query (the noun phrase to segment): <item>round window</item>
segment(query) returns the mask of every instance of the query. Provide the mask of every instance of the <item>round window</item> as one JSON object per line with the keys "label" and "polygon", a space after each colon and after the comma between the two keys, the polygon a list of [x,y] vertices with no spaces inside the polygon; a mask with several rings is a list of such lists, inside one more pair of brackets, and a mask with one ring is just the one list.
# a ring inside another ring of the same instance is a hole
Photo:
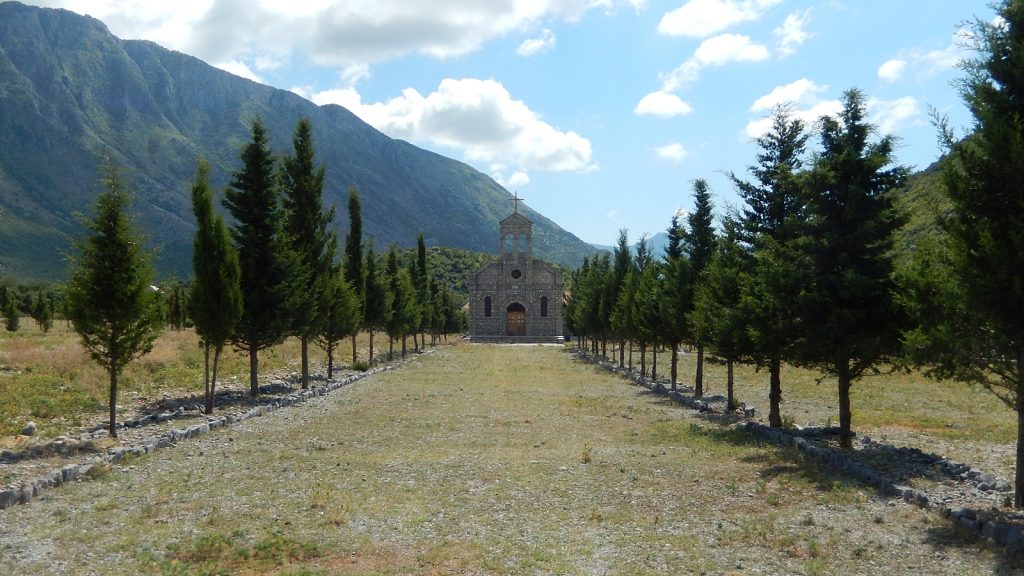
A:
{"label": "round window", "polygon": [[520,278],[522,274],[520,270],[516,269],[511,272],[512,279],[518,279]]}

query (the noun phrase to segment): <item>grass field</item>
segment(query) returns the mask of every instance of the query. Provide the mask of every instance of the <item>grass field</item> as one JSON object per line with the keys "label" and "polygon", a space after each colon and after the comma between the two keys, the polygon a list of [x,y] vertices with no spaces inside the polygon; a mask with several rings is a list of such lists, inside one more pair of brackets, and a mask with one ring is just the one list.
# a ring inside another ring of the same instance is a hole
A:
{"label": "grass field", "polygon": [[48,493],[38,501],[6,510],[0,523],[0,573],[65,574],[714,574],[966,574],[1015,573],[1011,562],[936,516],[903,503],[880,498],[873,491],[798,458],[795,453],[754,443],[740,434],[713,426],[680,408],[551,347],[447,346],[397,371],[380,374],[298,408],[282,410],[136,461],[120,464],[95,479]]}
{"label": "grass field", "polygon": [[[63,321],[56,322],[49,333],[42,333],[32,319],[21,318],[21,329],[15,333],[0,331],[0,446],[20,432],[26,421],[37,422],[40,437],[55,437],[79,426],[105,421],[108,378],[105,372],[91,361],[72,329]],[[150,353],[128,365],[120,381],[119,412],[127,411],[139,404],[159,400],[162,396],[203,395],[203,354],[194,330],[165,330],[155,343]],[[260,375],[283,370],[291,372],[300,370],[299,342],[293,338],[260,354]],[[248,391],[248,356],[227,347],[222,357],[218,376],[219,386],[229,383]],[[349,366],[351,359],[351,344],[347,339],[336,353],[335,365]],[[326,367],[326,355],[318,346],[310,346],[310,361],[313,368]],[[368,334],[361,334],[357,340],[358,358],[368,360],[369,343]],[[379,335],[375,340],[375,356],[387,351],[387,340]]]}

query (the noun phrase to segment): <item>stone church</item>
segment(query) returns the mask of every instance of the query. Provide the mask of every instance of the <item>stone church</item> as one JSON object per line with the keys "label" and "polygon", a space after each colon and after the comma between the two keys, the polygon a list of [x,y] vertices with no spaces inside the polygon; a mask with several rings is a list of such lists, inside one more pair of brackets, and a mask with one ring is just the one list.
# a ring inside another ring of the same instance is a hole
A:
{"label": "stone church", "polygon": [[514,197],[515,212],[500,222],[500,259],[484,265],[471,277],[469,301],[469,339],[474,342],[561,342],[563,338],[562,306],[563,300],[563,274],[551,265],[541,260],[532,258],[532,222],[518,212],[519,197]]}

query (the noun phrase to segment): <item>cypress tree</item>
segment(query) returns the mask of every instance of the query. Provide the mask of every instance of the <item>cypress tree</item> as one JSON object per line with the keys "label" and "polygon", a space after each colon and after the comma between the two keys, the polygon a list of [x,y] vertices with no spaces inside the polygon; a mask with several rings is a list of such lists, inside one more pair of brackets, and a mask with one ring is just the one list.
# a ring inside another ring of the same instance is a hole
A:
{"label": "cypress tree", "polygon": [[769,423],[773,428],[782,426],[781,408],[782,398],[781,368],[783,359],[792,346],[801,336],[794,322],[797,317],[795,299],[804,283],[807,268],[800,263],[799,254],[794,254],[794,244],[803,236],[806,216],[802,169],[808,135],[801,120],[791,117],[791,108],[781,105],[773,111],[771,130],[754,141],[758,144],[757,162],[749,168],[753,181],[742,180],[732,173],[728,175],[747,205],[740,218],[740,240],[754,250],[754,259],[742,285],[741,300],[749,326],[751,357],[759,366],[767,366],[769,375]]}
{"label": "cypress tree", "polygon": [[381,273],[379,260],[371,243],[367,246],[365,269],[366,273],[364,317],[362,323],[369,333],[369,362],[373,364],[374,352],[374,343],[375,331],[383,329],[387,326],[392,312],[391,308],[392,304],[388,283]]}
{"label": "cypress tree", "polygon": [[39,292],[34,302],[32,310],[32,317],[37,323],[41,331],[48,333],[52,326],[53,320],[53,309],[48,295],[43,292]]}
{"label": "cypress tree", "polygon": [[[346,237],[344,251],[344,271],[345,277],[354,291],[359,303],[360,315],[365,316],[361,313],[365,306],[365,276],[363,264],[363,251],[361,206],[358,192],[355,187],[350,186],[348,193],[349,232]],[[351,338],[352,354],[352,362],[355,363],[357,358],[357,346],[356,342],[357,334],[353,334]]]}
{"label": "cypress tree", "polygon": [[975,57],[963,63],[966,76],[960,83],[961,94],[974,118],[974,132],[958,142],[943,129],[950,150],[943,162],[943,176],[953,207],[941,222],[948,233],[945,245],[928,252],[920,251],[916,265],[922,271],[912,303],[919,326],[906,338],[916,359],[930,363],[932,375],[982,385],[1016,413],[1017,433],[1013,506],[1024,509],[1024,233],[1024,63],[1024,1],[1002,0],[994,6],[999,17],[996,21],[975,21],[973,30]]}
{"label": "cypress tree", "polygon": [[5,329],[10,332],[17,332],[20,326],[20,312],[14,298],[9,298],[6,305],[4,308]]}
{"label": "cypress tree", "polygon": [[241,151],[242,169],[235,173],[223,201],[234,221],[231,233],[239,255],[243,301],[243,314],[231,339],[232,344],[249,355],[250,377],[250,395],[259,395],[258,372],[258,352],[278,344],[284,340],[293,324],[293,311],[298,292],[295,282],[295,259],[289,250],[282,228],[283,216],[280,204],[279,184],[273,156],[269,150],[265,128],[257,118],[252,125],[252,141]]}
{"label": "cypress tree", "polygon": [[796,359],[801,364],[819,369],[837,380],[839,401],[840,445],[845,448],[852,447],[850,389],[855,381],[900,349],[901,314],[896,304],[891,250],[893,232],[901,223],[891,205],[891,192],[902,184],[907,171],[903,166],[892,166],[895,141],[888,135],[873,143],[867,141],[874,127],[865,121],[865,102],[862,92],[852,88],[842,96],[843,108],[839,118],[822,117],[822,151],[814,166],[808,188],[809,234],[801,242],[811,273],[811,281],[802,290],[799,304],[802,332],[806,338],[796,352]]}
{"label": "cypress tree", "polygon": [[319,322],[324,318],[321,311],[330,305],[328,300],[336,240],[328,228],[334,217],[334,210],[323,210],[322,195],[326,167],[315,165],[311,121],[302,118],[298,123],[293,138],[294,155],[286,156],[283,163],[283,206],[286,214],[285,229],[291,248],[298,258],[300,273],[297,279],[300,287],[292,328],[300,339],[302,388],[307,389],[309,384],[308,342],[320,332]]}
{"label": "cypress tree", "polygon": [[734,396],[734,364],[749,351],[746,314],[741,305],[741,290],[748,267],[750,255],[740,242],[739,222],[732,218],[726,218],[723,222],[723,234],[717,239],[715,251],[705,270],[703,281],[700,285],[695,296],[694,329],[704,341],[708,342],[712,352],[727,365],[727,405],[730,410],[736,407]]}
{"label": "cypress tree", "polygon": [[669,240],[665,249],[665,259],[664,330],[665,342],[671,347],[670,375],[672,389],[676,390],[678,379],[678,351],[683,342],[689,338],[691,333],[688,315],[692,300],[692,282],[690,264],[683,250],[683,230],[677,214],[673,216],[667,232]]}
{"label": "cypress tree", "polygon": [[[715,243],[715,239],[713,227],[714,209],[708,184],[704,179],[696,179],[693,183],[695,210],[687,216],[688,226],[682,237],[684,251],[688,257],[691,277],[694,283],[695,289],[703,282],[703,273],[713,254]],[[697,353],[695,380],[695,396],[699,397],[703,396],[703,367],[704,343],[700,335],[694,334]],[[690,292],[691,299],[687,312],[688,317],[692,313],[695,290]]]}
{"label": "cypress tree", "polygon": [[[191,192],[192,204],[197,226],[194,242],[193,264],[194,276],[191,292],[191,313],[196,332],[201,338],[204,351],[204,374],[205,412],[210,415],[213,411],[219,359],[224,346],[232,335],[243,311],[243,297],[240,281],[241,273],[238,254],[232,244],[224,220],[213,212],[213,195],[208,182],[209,166],[204,160],[200,160]],[[213,353],[212,370],[210,359],[211,349]]]}
{"label": "cypress tree", "polygon": [[112,164],[107,163],[102,167],[104,191],[96,200],[94,217],[84,222],[88,234],[76,243],[77,253],[72,258],[65,303],[66,314],[91,358],[108,372],[109,380],[109,435],[116,437],[116,408],[119,377],[124,367],[132,360],[148,353],[159,334],[162,323],[162,312],[158,295],[152,288],[152,256],[143,249],[143,240],[128,215],[131,199],[118,171]]}
{"label": "cypress tree", "polygon": [[358,332],[361,321],[358,300],[353,289],[346,279],[340,266],[332,267],[330,282],[326,296],[327,307],[321,310],[323,317],[318,338],[327,355],[327,376],[329,380],[333,378],[334,360],[334,352],[341,340]]}

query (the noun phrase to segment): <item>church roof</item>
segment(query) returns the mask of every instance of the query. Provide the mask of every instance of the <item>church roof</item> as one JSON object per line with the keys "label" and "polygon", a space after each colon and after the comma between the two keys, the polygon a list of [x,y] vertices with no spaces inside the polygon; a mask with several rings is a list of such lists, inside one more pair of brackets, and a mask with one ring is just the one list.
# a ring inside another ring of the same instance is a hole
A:
{"label": "church roof", "polygon": [[521,214],[516,212],[500,221],[500,224],[512,223],[517,222],[522,222],[532,225],[532,221],[526,218]]}

